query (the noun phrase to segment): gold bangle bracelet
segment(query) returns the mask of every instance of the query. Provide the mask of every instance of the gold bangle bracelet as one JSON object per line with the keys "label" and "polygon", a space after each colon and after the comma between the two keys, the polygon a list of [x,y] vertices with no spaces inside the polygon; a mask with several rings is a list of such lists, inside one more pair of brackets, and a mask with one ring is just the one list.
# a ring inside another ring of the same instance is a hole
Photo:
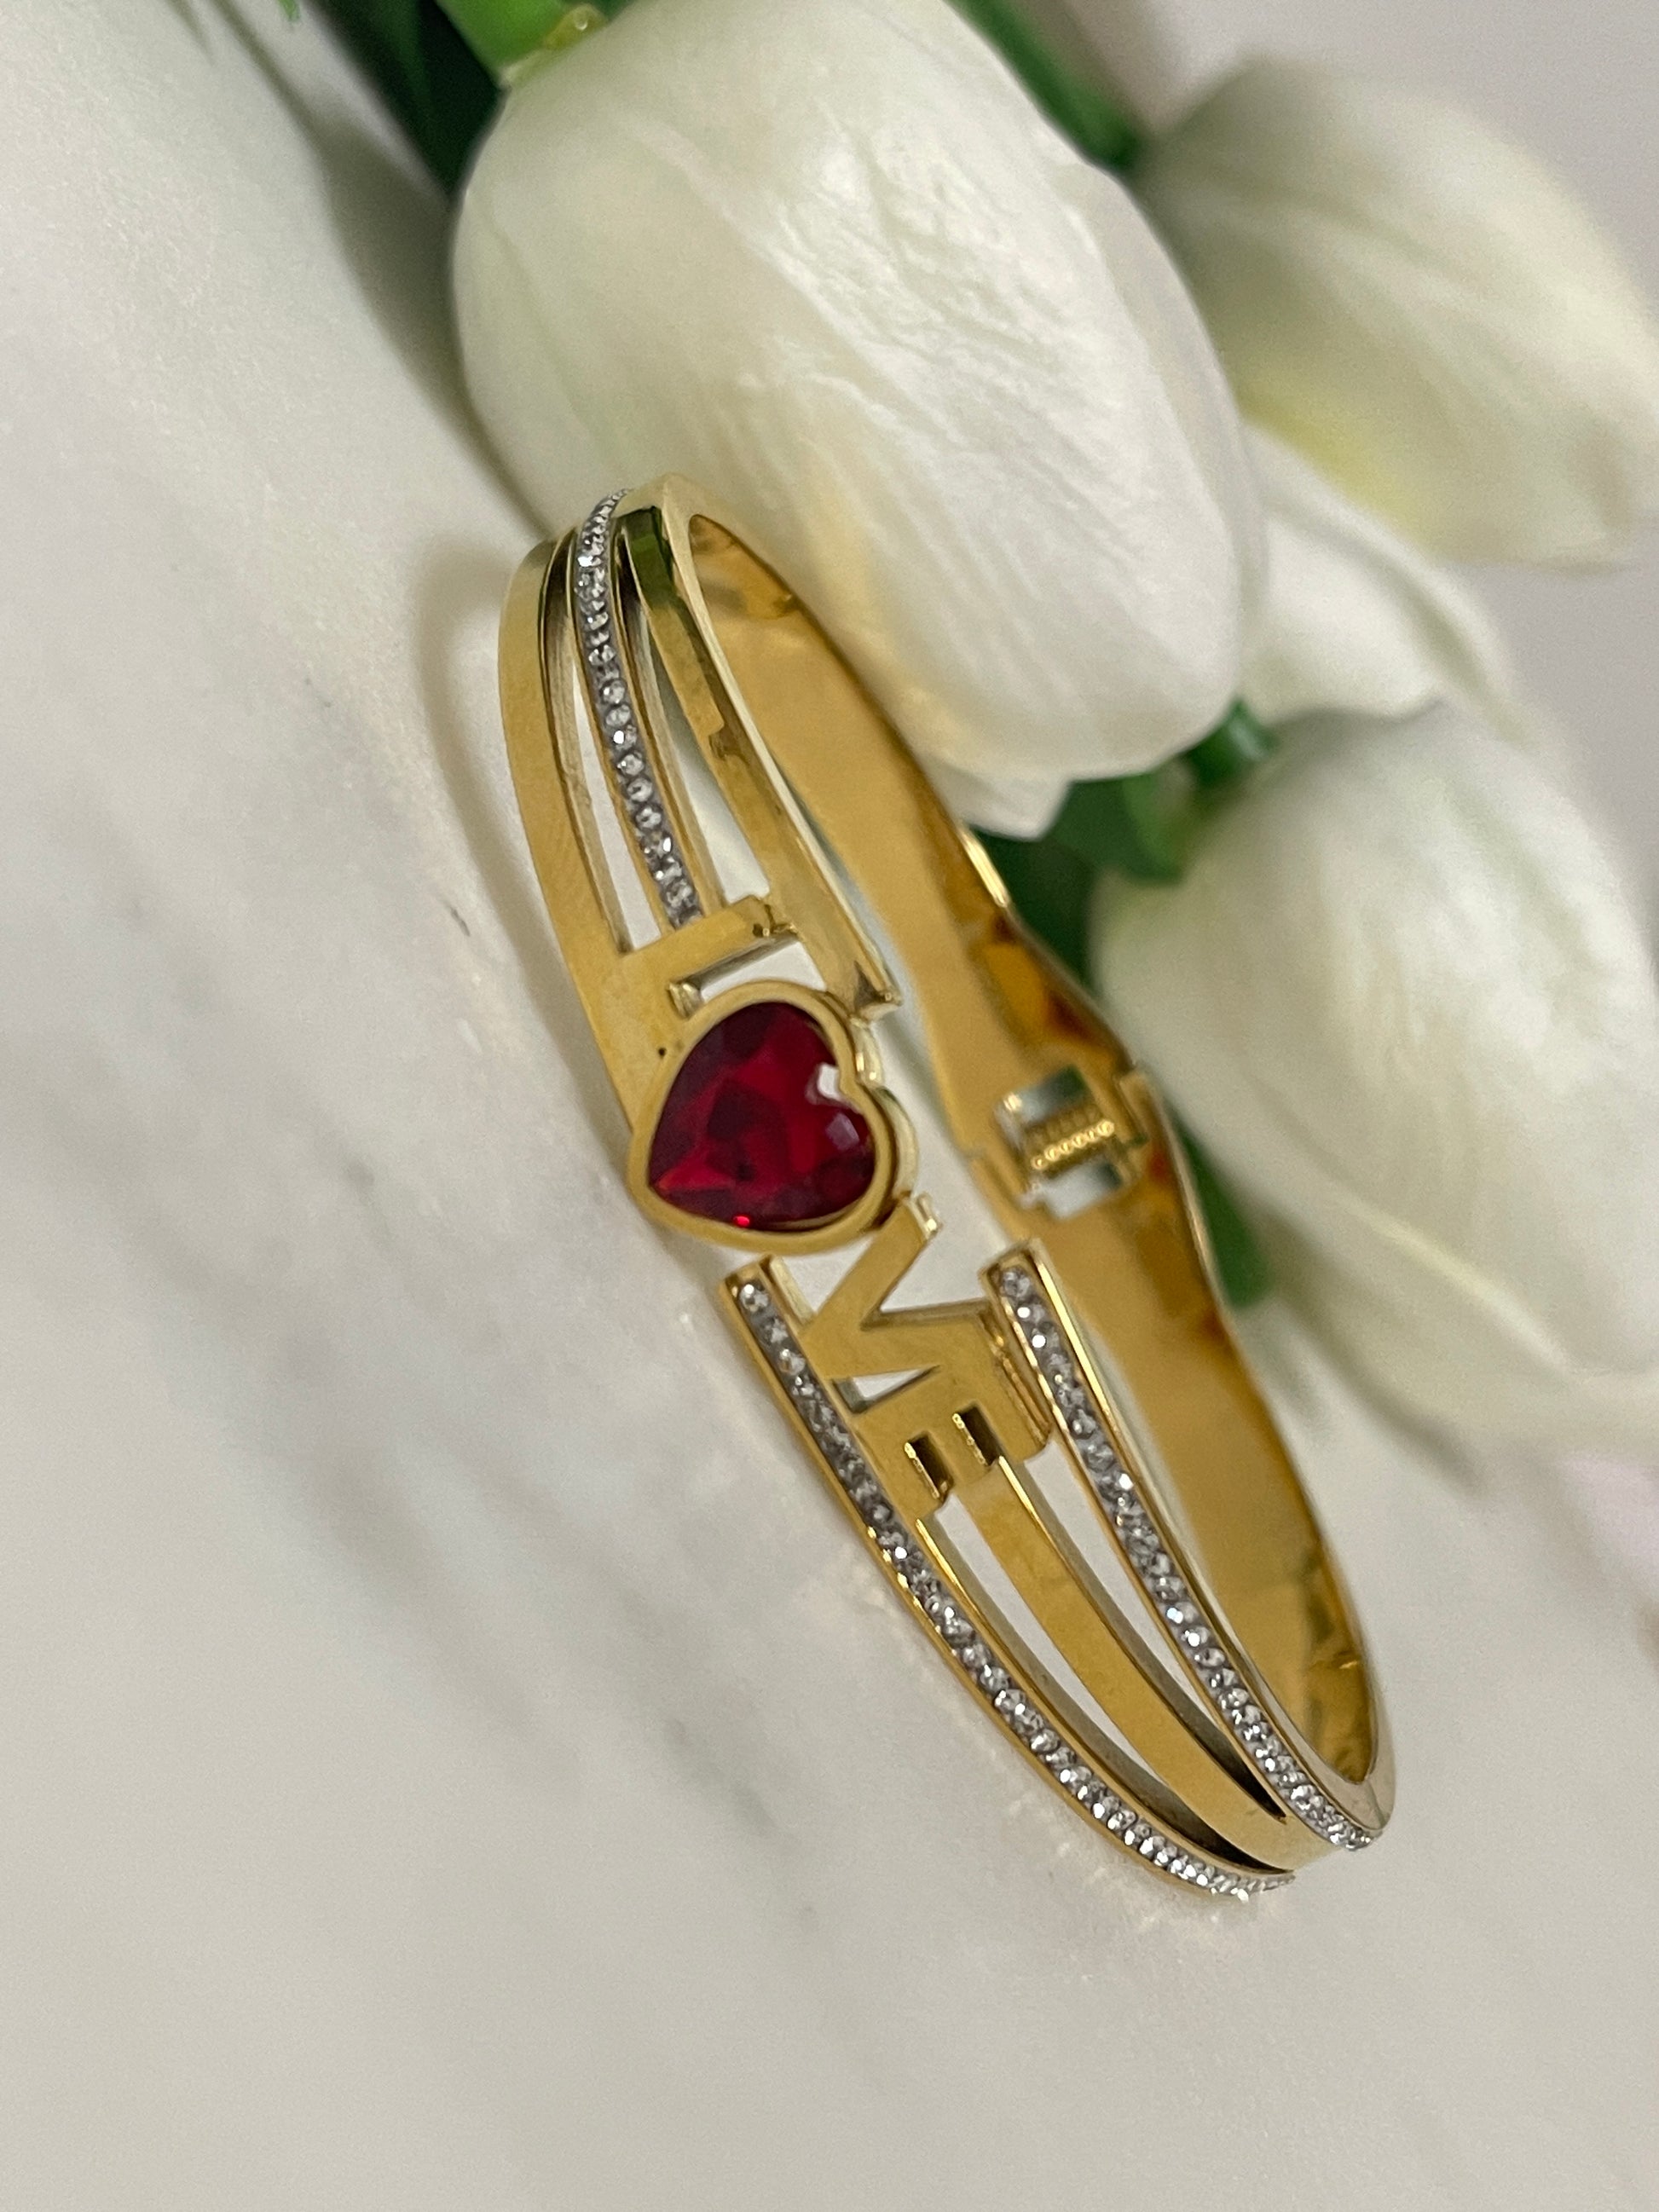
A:
{"label": "gold bangle bracelet", "polygon": [[[1393,1781],[1386,1727],[1352,1609],[1287,1454],[1228,1328],[1182,1154],[1152,1087],[1084,994],[1023,931],[978,841],[949,817],[890,724],[801,605],[697,489],[674,477],[602,504],[577,532],[530,556],[510,591],[501,632],[502,705],[514,785],[549,914],[632,1132],[626,1179],[653,1220],[748,1256],[720,1285],[733,1327],[842,1504],[934,1644],[1034,1768],[1103,1835],[1188,1889],[1248,1899],[1329,1850],[1369,1844],[1389,1817]],[[884,1086],[872,1026],[902,1002],[893,969],[832,873],[826,848],[859,890],[908,981],[945,1124],[1011,1246],[988,1259],[972,1297],[921,1307],[896,1298],[939,1226],[914,1184],[917,1147],[908,1115]],[[710,848],[717,817],[745,849],[758,890],[729,889]],[[863,1247],[816,1300],[787,1263]]]}

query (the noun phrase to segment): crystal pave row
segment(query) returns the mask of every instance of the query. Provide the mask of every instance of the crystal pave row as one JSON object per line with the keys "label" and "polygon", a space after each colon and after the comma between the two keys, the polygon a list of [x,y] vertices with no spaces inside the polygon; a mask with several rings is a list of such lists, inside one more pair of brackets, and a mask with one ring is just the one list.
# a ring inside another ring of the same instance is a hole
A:
{"label": "crystal pave row", "polygon": [[1279,1797],[1305,1825],[1334,1845],[1354,1850],[1372,1842],[1371,1834],[1352,1821],[1312,1780],[1255,1699],[1224,1650],[1224,1642],[1170,1555],[1138,1484],[1124,1468],[1110,1441],[1097,1395],[1073,1358],[1060,1325],[1030,1272],[1011,1266],[997,1275],[997,1290],[1012,1324],[1037,1365],[1079,1463],[1125,1556],[1185,1661],[1223,1722]]}
{"label": "crystal pave row", "polygon": [[612,777],[625,818],[669,927],[677,927],[701,915],[701,904],[669,822],[661,791],[651,769],[622,653],[611,553],[611,521],[620,495],[601,501],[583,524],[577,540],[574,596],[583,665],[597,742]]}
{"label": "crystal pave row", "polygon": [[741,1282],[735,1298],[738,1314],[787,1395],[836,1484],[854,1506],[890,1574],[912,1602],[952,1662],[1015,1741],[1121,1846],[1194,1890],[1244,1900],[1283,1885],[1287,1877],[1243,1875],[1206,1858],[1153,1826],[1103,1780],[1015,1682],[927,1562],[921,1545],[906,1528],[845,1424],[830,1389],[809,1365],[792,1330],[763,1283],[752,1279]]}

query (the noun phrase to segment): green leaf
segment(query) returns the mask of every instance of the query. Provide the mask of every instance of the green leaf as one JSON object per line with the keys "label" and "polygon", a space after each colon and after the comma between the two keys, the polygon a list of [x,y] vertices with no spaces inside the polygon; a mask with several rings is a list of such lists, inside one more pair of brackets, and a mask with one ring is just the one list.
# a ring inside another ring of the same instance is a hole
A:
{"label": "green leaf", "polygon": [[1185,1127],[1177,1123],[1179,1136],[1191,1168],[1194,1187],[1204,1216],[1222,1285],[1230,1305],[1242,1309],[1259,1301],[1274,1287],[1271,1263],[1233,1194],[1205,1151]]}
{"label": "green leaf", "polygon": [[1241,701],[1217,728],[1176,758],[1143,774],[1074,783],[1049,835],[1094,867],[1109,867],[1136,880],[1170,884],[1182,878],[1206,818],[1273,751],[1276,739]]}
{"label": "green leaf", "polygon": [[1277,741],[1273,732],[1261,722],[1242,700],[1236,702],[1222,723],[1182,756],[1201,788],[1209,794],[1222,792],[1237,783],[1272,754]]}
{"label": "green leaf", "polygon": [[453,191],[497,101],[497,86],[435,0],[316,0],[320,12],[331,21],[366,73],[372,78],[428,165],[446,189]]}
{"label": "green leaf", "polygon": [[955,0],[959,11],[997,48],[1038,106],[1086,158],[1106,168],[1121,172],[1132,167],[1144,144],[1142,134],[1125,111],[1100,88],[1060,59],[1030,24],[1018,0]]}
{"label": "green leaf", "polygon": [[1180,758],[1140,775],[1074,784],[1050,834],[1058,842],[1097,869],[1109,866],[1139,880],[1165,883],[1178,880],[1185,867],[1200,819],[1195,778]]}
{"label": "green leaf", "polygon": [[1016,910],[1026,924],[1080,981],[1088,974],[1088,918],[1091,896],[1099,871],[1049,836],[1037,840],[1021,840],[981,831],[981,841],[1004,882]]}

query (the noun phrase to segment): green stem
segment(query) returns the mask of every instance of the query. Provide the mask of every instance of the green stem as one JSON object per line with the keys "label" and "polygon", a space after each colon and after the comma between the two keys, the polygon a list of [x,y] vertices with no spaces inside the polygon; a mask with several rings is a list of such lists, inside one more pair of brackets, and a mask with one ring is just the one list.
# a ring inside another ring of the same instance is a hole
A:
{"label": "green stem", "polygon": [[[568,44],[615,16],[629,0],[313,0],[334,23],[390,103],[442,185],[453,189],[494,110],[498,90],[531,56]],[[1144,140],[1139,127],[1109,95],[1053,52],[1024,17],[1021,0],[955,0],[961,13],[1000,53],[1039,106],[1088,159],[1120,173],[1133,165]],[[274,0],[285,12],[295,13],[297,0]]]}
{"label": "green stem", "polygon": [[577,17],[612,16],[625,0],[441,0],[444,9],[482,64],[497,79],[528,56],[556,42],[561,27]]}
{"label": "green stem", "polygon": [[[1026,18],[1018,0],[955,0],[961,13],[998,49],[1039,106],[1085,156],[1103,167],[1121,171],[1131,167],[1142,148],[1142,134],[1133,121],[1112,98],[1055,55]],[[613,16],[627,0],[598,0],[586,8],[577,0],[441,0],[446,12],[482,64],[498,80],[517,63],[556,40],[562,22],[582,14]]]}

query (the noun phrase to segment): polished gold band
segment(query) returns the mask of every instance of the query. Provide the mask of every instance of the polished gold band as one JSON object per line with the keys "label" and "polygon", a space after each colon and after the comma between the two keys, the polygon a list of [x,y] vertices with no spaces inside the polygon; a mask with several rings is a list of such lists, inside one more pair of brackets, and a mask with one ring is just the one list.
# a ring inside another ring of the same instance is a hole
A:
{"label": "polished gold band", "polygon": [[[947,815],[899,738],[802,605],[696,487],[673,477],[600,507],[582,530],[526,560],[510,592],[502,629],[502,702],[515,787],[548,909],[632,1130],[629,1188],[654,1219],[753,1257],[726,1277],[721,1294],[736,1327],[841,1502],[938,1646],[1039,1772],[1104,1835],[1189,1889],[1249,1897],[1333,1848],[1358,1848],[1381,1831],[1393,1796],[1387,1730],[1352,1610],[1286,1452],[1227,1326],[1180,1150],[1152,1087],[1091,1005],[1019,925],[978,842]],[[823,1043],[827,1082],[865,1136],[862,1185],[824,1218],[699,1218],[651,1171],[659,1120],[699,1046],[717,1054],[738,1009],[781,1006],[805,1018]],[[894,1299],[937,1227],[914,1182],[916,1146],[908,1115],[884,1086],[872,1025],[901,1003],[892,969],[830,870],[826,845],[858,888],[908,981],[945,1122],[1007,1238],[969,1300],[921,1308]],[[828,1294],[809,1301],[787,1261],[862,1245]],[[728,890],[708,832],[718,816],[741,842],[760,888]],[[811,974],[778,972],[787,950]]]}

